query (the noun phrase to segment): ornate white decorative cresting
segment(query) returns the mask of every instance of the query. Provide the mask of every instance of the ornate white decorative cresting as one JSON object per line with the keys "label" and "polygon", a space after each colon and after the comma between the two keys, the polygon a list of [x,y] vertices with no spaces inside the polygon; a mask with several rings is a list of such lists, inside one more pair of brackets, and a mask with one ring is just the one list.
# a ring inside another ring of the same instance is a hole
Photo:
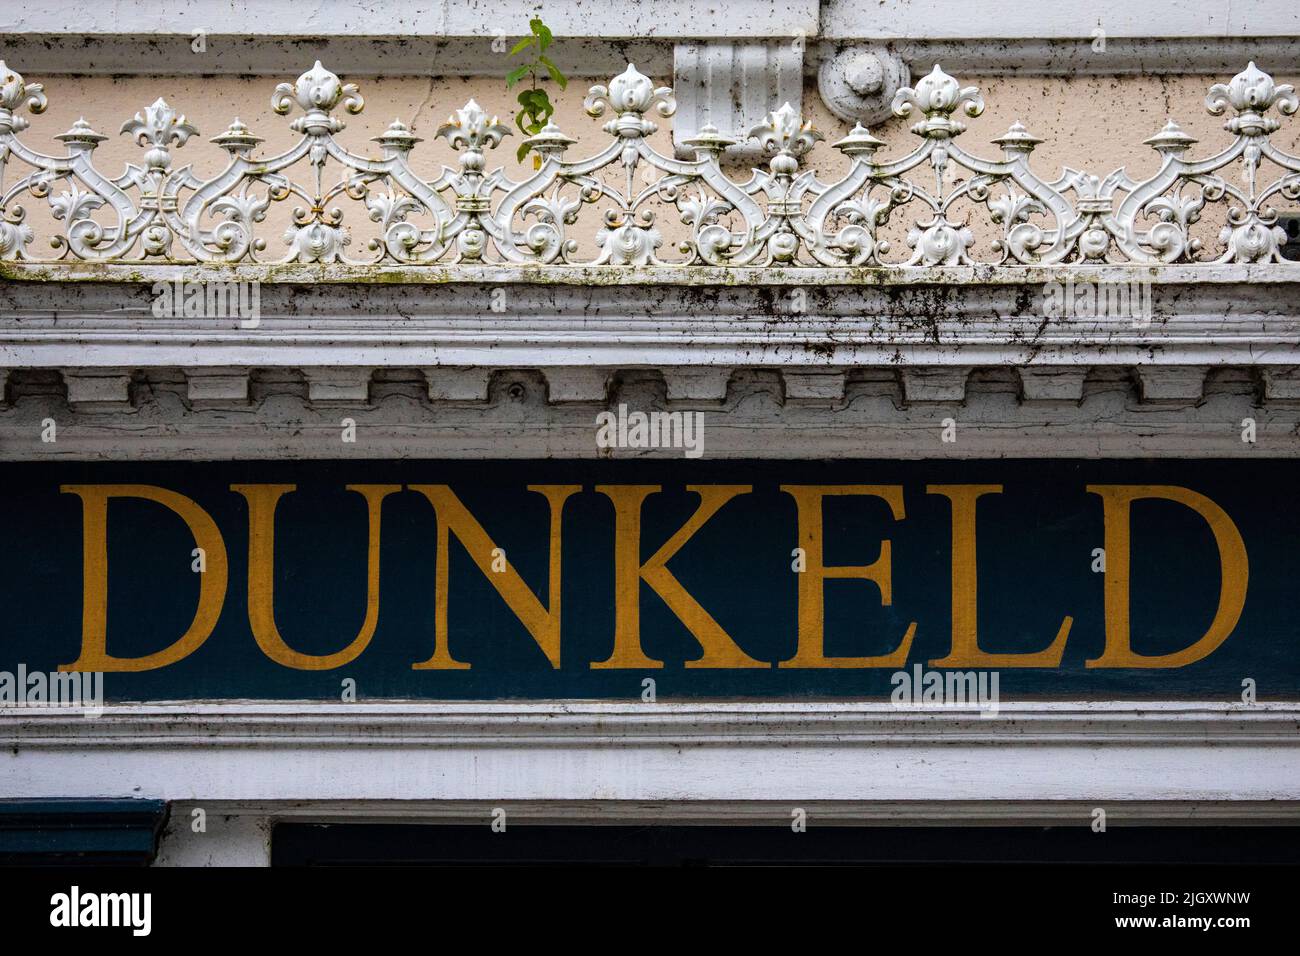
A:
{"label": "ornate white decorative cresting", "polygon": [[[302,140],[279,156],[255,156],[260,139],[239,119],[210,140],[230,155],[224,171],[204,181],[172,156],[199,132],[161,98],[121,127],[145,149],[142,162],[111,178],[94,167],[93,151],[106,137],[81,120],[58,138],[67,148],[66,156],[45,155],[26,147],[17,135],[30,125],[19,111],[43,112],[45,93],[0,61],[0,259],[33,260],[33,230],[17,200],[24,192],[46,200],[63,233],[54,238],[55,260],[443,264],[461,263],[719,266],[913,266],[993,264],[1235,262],[1279,261],[1285,235],[1269,202],[1300,200],[1300,158],[1281,151],[1268,138],[1280,125],[1269,113],[1295,114],[1298,96],[1251,64],[1228,83],[1213,86],[1205,103],[1236,139],[1217,156],[1187,159],[1193,140],[1172,121],[1146,141],[1163,158],[1159,171],[1140,183],[1119,169],[1102,178],[1066,167],[1056,180],[1041,180],[1028,166],[1037,139],[1017,123],[995,140],[1001,159],[981,159],[956,144],[965,127],[956,115],[978,116],[984,108],[978,89],[962,86],[939,68],[896,94],[892,108],[898,116],[918,115],[919,147],[899,160],[877,157],[884,143],[860,125],[833,145],[851,164],[839,181],[824,183],[805,162],[822,135],[786,104],[748,132],[770,160],[742,183],[725,174],[719,160],[736,141],[707,126],[686,142],[694,161],[661,155],[646,140],[657,128],[647,115],[672,116],[675,96],[630,66],[606,86],[593,86],[584,104],[592,116],[612,115],[602,129],[612,140],[586,160],[565,158],[576,142],[553,124],[528,140],[542,161],[535,173],[518,182],[487,166],[487,154],[512,132],[471,100],[436,131],[459,153],[459,167],[426,181],[412,171],[408,158],[420,139],[398,120],[378,137],[379,159],[352,154],[334,138],[345,124],[333,111],[361,112],[360,91],[317,63],[294,83],[280,83],[271,99],[275,113],[301,112],[290,125]],[[364,253],[353,248],[341,201],[361,201],[380,234]],[[273,202],[298,199],[279,253],[257,232]],[[1226,205],[1219,249],[1207,250],[1191,231],[1209,202]],[[665,242],[655,224],[655,207],[675,210],[688,231],[675,255],[660,257]],[[988,260],[976,260],[968,215],[982,207],[997,235]],[[907,249],[893,250],[880,232],[892,217],[908,216]],[[604,221],[577,232],[582,208],[602,205]],[[305,183],[288,175],[299,164],[311,168]],[[596,255],[579,252],[583,235],[595,241]],[[1219,171],[1236,166],[1242,175],[1226,179]],[[907,178],[928,165],[930,174]]]}

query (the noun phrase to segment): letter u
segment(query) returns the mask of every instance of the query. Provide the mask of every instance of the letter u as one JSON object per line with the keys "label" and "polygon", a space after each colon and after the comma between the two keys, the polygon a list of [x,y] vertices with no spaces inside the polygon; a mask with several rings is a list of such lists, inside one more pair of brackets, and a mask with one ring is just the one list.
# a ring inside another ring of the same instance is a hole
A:
{"label": "letter u", "polygon": [[255,484],[251,485],[232,485],[231,490],[243,495],[249,506],[248,609],[250,625],[257,644],[269,658],[287,667],[303,670],[329,670],[349,664],[366,649],[377,627],[379,608],[379,571],[381,508],[385,496],[401,490],[401,485],[347,485],[347,490],[359,492],[366,500],[368,515],[367,602],[365,618],[357,637],[345,648],[332,654],[318,655],[307,654],[291,649],[279,633],[274,617],[274,522],[276,506],[284,493],[295,491],[296,485]]}

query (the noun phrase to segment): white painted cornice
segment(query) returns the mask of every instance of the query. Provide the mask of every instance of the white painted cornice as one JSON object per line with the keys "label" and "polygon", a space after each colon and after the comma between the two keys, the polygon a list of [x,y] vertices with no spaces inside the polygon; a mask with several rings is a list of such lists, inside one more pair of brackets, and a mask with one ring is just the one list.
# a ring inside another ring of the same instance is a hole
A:
{"label": "white painted cornice", "polygon": [[[733,0],[721,5],[694,0],[605,4],[587,0],[558,0],[541,11],[561,42],[552,50],[555,58],[570,76],[605,76],[628,58],[653,75],[673,73],[676,48],[744,43],[799,44],[803,69],[810,74],[837,51],[857,45],[887,46],[902,57],[914,74],[927,72],[934,62],[967,72],[1044,74],[1231,73],[1249,58],[1265,69],[1285,73],[1293,67],[1300,17],[1293,6],[1278,2],[1231,5],[1195,0],[1136,5],[1106,0],[1084,6],[1007,0],[977,0],[955,9],[943,0],[802,0],[793,4],[762,0]],[[402,4],[325,2],[304,8],[242,0],[189,0],[181,11],[142,1],[105,5],[76,0],[37,7],[12,5],[0,14],[0,55],[39,74],[275,74],[298,69],[305,52],[320,56],[347,75],[503,75],[499,53],[490,46],[499,29],[519,34],[539,8],[510,0],[474,3]],[[193,31],[206,34],[202,53],[191,48]],[[1105,49],[1095,49],[1098,29],[1106,36]]]}
{"label": "white painted cornice", "polygon": [[[8,460],[198,458],[595,458],[594,412],[624,402],[639,408],[693,408],[705,412],[710,458],[1295,457],[1300,453],[1300,277],[1292,264],[1167,266],[947,267],[928,269],[721,269],[528,267],[160,266],[137,264],[8,265],[0,294],[0,371],[8,378],[7,406],[0,406],[0,458]],[[261,281],[259,327],[241,328],[239,319],[158,318],[153,315],[154,282]],[[1152,321],[1044,317],[1045,283],[1150,282]],[[361,440],[340,445],[339,420],[355,420]],[[941,422],[960,422],[960,442],[940,444]],[[59,422],[58,443],[39,442],[43,421]],[[1240,439],[1244,420],[1256,422],[1258,443]],[[792,309],[795,290],[805,293],[802,313]],[[506,311],[491,310],[498,293]]]}
{"label": "white painted cornice", "polygon": [[[450,268],[85,265],[7,265],[0,293],[0,367],[11,369],[286,368],[336,367],[377,368],[481,367],[726,368],[973,366],[1244,366],[1273,368],[1285,376],[1300,362],[1300,270],[1289,264],[1190,266],[943,267],[928,269],[709,269],[456,266]],[[243,328],[239,318],[155,318],[155,283],[259,281],[261,320],[257,328]],[[1044,297],[1048,284],[1148,284],[1151,322],[1128,317],[1048,317]],[[496,290],[503,294],[502,312],[491,307]]]}
{"label": "white painted cornice", "polygon": [[[595,0],[548,0],[542,14],[557,36],[621,38],[785,37],[802,28],[806,36],[879,39],[944,38],[1087,37],[1098,25],[1113,37],[1150,37],[1157,28],[1163,37],[1268,37],[1300,34],[1300,13],[1290,4],[1271,2],[1229,5],[1209,0],[1159,0],[1141,5],[1115,0],[1097,0],[1085,7],[1006,0],[968,0],[955,9],[950,0],[734,0],[722,5],[693,0],[631,0],[613,5]],[[292,37],[492,37],[498,28],[522,28],[538,7],[509,0],[481,0],[475,3],[441,0],[415,5],[369,0],[320,0],[308,7],[243,0],[188,0],[181,10],[146,0],[120,0],[108,6],[81,0],[56,0],[41,6],[9,6],[0,17],[0,33],[129,36],[188,36],[193,28],[216,34]]]}
{"label": "white painted cornice", "polygon": [[[504,72],[491,50],[491,35],[470,37],[409,36],[398,39],[358,36],[300,38],[265,36],[209,36],[205,55],[191,51],[191,37],[0,33],[0,54],[32,76],[236,75],[281,75],[300,70],[304,52],[327,59],[334,70],[350,77],[397,76],[501,76]],[[801,56],[804,77],[815,76],[821,65],[841,51],[887,46],[898,54],[914,76],[925,74],[936,63],[968,75],[1087,76],[1174,74],[1231,75],[1250,59],[1276,75],[1291,76],[1299,30],[1294,35],[1202,38],[1120,37],[1109,39],[1105,55],[1095,53],[1089,33],[1067,38],[928,39],[915,37],[885,41],[866,38],[808,39]],[[703,45],[692,39],[677,41],[633,37],[615,40],[566,37],[555,48],[555,59],[569,77],[606,79],[630,60],[648,74],[667,77],[686,67],[678,52]],[[790,45],[784,41],[757,39],[748,43]],[[720,39],[704,46],[730,45],[732,40]]]}
{"label": "white painted cornice", "polygon": [[115,36],[186,36],[197,28],[214,35],[286,37],[482,37],[490,40],[500,30],[527,30],[528,19],[540,13],[557,36],[617,38],[647,37],[674,38],[689,37],[784,36],[800,29],[808,36],[817,32],[820,7],[818,0],[729,0],[723,5],[692,0],[626,0],[616,5],[597,0],[548,0],[543,11],[538,5],[507,0],[432,0],[417,4],[370,0],[319,0],[308,6],[245,0],[187,0],[182,8],[143,0],[119,0],[110,5],[77,0],[56,0],[39,7],[7,6],[0,16],[0,34],[69,34]]}

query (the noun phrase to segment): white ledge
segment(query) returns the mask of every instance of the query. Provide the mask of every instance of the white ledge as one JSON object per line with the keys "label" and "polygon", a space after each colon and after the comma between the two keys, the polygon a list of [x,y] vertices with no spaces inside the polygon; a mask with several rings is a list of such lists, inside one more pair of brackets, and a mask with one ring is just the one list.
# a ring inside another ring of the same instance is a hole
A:
{"label": "white ledge", "polygon": [[995,719],[959,712],[916,712],[863,703],[673,703],[555,702],[326,704],[246,702],[114,705],[96,720],[54,711],[0,711],[6,789],[9,796],[88,796],[130,792],[170,799],[249,801],[315,800],[742,801],[816,800],[853,802],[998,800],[1023,801],[1291,801],[1300,798],[1300,705],[1291,702],[1244,705],[1169,702],[1007,703]]}
{"label": "white ledge", "polygon": [[[906,38],[927,37],[995,38],[1032,37],[1085,38],[1099,22],[1110,36],[1149,37],[1154,22],[1166,37],[1219,37],[1288,35],[1300,32],[1300,14],[1285,4],[1248,4],[1235,7],[1207,0],[1162,0],[1139,7],[1121,0],[1095,0],[1085,11],[1067,6],[1034,5],[1032,15],[1016,15],[1018,4],[1002,0],[969,0],[957,16],[948,0],[730,0],[722,5],[689,0],[634,0],[618,5],[582,0],[548,0],[543,14],[560,37],[674,37],[791,36],[799,28],[808,36]],[[447,0],[435,0],[419,5],[318,0],[309,7],[265,4],[251,0],[188,0],[183,13],[147,0],[119,0],[109,6],[80,0],[58,0],[40,7],[13,6],[0,16],[0,32],[18,34],[186,36],[197,27],[209,32],[306,38],[359,36],[376,37],[446,36],[491,37],[496,29],[519,30],[536,7],[506,2],[468,4]]]}
{"label": "white ledge", "polygon": [[810,267],[804,266],[594,266],[550,264],[358,265],[335,263],[252,264],[132,262],[6,262],[0,262],[0,280],[25,282],[154,284],[158,282],[255,281],[271,284],[355,283],[376,285],[519,284],[602,286],[655,285],[715,287],[778,286],[901,286],[1038,285],[1066,281],[1106,283],[1152,282],[1163,285],[1286,284],[1300,287],[1300,262],[1173,264],[1133,263],[1100,264]]}
{"label": "white ledge", "polygon": [[777,746],[793,742],[885,746],[948,742],[999,745],[1059,742],[1140,744],[1145,745],[1271,743],[1300,749],[1300,702],[1223,703],[1195,701],[1004,701],[992,717],[975,709],[900,708],[886,702],[667,702],[555,701],[435,702],[408,700],[349,703],[233,700],[106,704],[101,716],[89,719],[73,708],[0,708],[0,744],[26,749],[73,747],[257,746],[288,747],[327,741],[364,747],[419,745],[443,747],[511,746],[523,742],[566,744],[616,741],[622,746],[662,746],[675,744]]}
{"label": "white ledge", "polygon": [[[1178,380],[1191,382],[1194,367],[1273,367],[1282,395],[1300,354],[1300,265],[1280,264],[1199,266],[940,267],[910,270],[463,266],[451,267],[385,267],[9,266],[4,272],[23,281],[0,284],[0,369],[251,369],[262,368],[449,369],[483,395],[483,369],[675,369],[669,398],[696,394],[680,384],[682,374],[710,379],[707,394],[720,399],[728,369],[935,366],[1188,366]],[[156,317],[154,283],[231,280],[260,282],[260,324],[248,328],[238,317]],[[1145,316],[1051,316],[1048,289],[1071,283],[1140,283],[1151,312]],[[512,286],[501,313],[489,308],[495,288]],[[805,289],[799,311],[785,291],[796,285]],[[573,396],[596,394],[584,385]]]}
{"label": "white ledge", "polygon": [[[300,68],[304,48],[326,55],[336,70],[351,77],[429,76],[431,63],[440,77],[467,76],[502,77],[498,55],[484,56],[492,35],[372,37],[355,35],[305,38],[280,34],[263,36],[208,34],[206,54],[195,55],[190,34],[8,33],[0,53],[32,75],[121,76],[278,76]],[[840,36],[820,40],[810,35],[802,59],[804,76],[815,76],[820,65],[844,49],[888,43],[916,76],[926,73],[935,62],[970,75],[1147,76],[1162,74],[1228,75],[1252,58],[1263,69],[1286,76],[1292,68],[1300,24],[1288,35],[1222,37],[1109,37],[1105,53],[1094,52],[1089,32],[1053,39],[1005,36],[927,39],[918,32],[898,39],[869,38],[859,24]],[[630,59],[648,73],[667,76],[674,72],[676,48],[704,36],[694,32],[688,37],[584,37],[567,33],[551,48],[557,63],[569,78],[607,78]],[[744,38],[729,30],[704,44],[730,45],[737,41],[789,45],[789,39]]]}

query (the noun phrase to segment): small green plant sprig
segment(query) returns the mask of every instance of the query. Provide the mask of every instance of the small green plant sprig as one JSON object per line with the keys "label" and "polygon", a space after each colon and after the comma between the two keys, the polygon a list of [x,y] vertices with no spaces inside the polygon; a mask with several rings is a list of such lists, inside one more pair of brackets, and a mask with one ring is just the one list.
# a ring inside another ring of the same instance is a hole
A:
{"label": "small green plant sprig", "polygon": [[[546,91],[538,87],[538,75],[545,72],[563,91],[567,85],[567,78],[553,61],[545,53],[553,41],[552,32],[539,17],[530,20],[531,34],[518,41],[508,55],[512,57],[531,52],[531,59],[510,71],[505,79],[508,90],[528,76],[532,85],[518,94],[517,100],[521,108],[514,119],[520,130],[528,136],[533,136],[541,132],[555,111]],[[520,163],[532,148],[528,143],[522,143],[517,152],[517,159]],[[535,166],[540,166],[541,155],[534,157]]]}

